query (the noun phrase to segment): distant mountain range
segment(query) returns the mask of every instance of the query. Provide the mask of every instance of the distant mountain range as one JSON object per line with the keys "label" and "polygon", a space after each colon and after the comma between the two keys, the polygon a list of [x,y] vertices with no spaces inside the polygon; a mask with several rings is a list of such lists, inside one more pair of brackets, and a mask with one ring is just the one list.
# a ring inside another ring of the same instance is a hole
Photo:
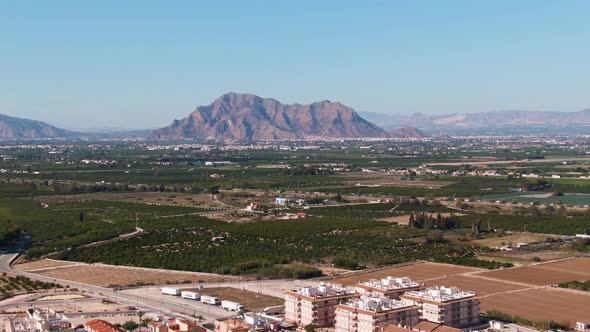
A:
{"label": "distant mountain range", "polygon": [[326,100],[305,105],[299,104],[285,105],[274,99],[261,97],[251,94],[226,93],[207,106],[199,106],[185,118],[173,121],[169,126],[153,130],[108,130],[82,133],[62,129],[40,121],[18,118],[0,114],[0,140],[75,137],[147,137],[151,139],[176,140],[185,139],[227,141],[283,140],[313,138],[420,138],[435,134],[458,134],[481,135],[514,134],[586,134],[590,133],[590,110],[573,112],[533,111],[498,111],[474,113],[458,113],[443,115],[428,115],[419,113],[408,115],[363,112],[359,113],[343,104]]}
{"label": "distant mountain range", "polygon": [[189,138],[237,141],[301,139],[317,137],[326,138],[372,138],[389,137],[388,133],[379,127],[359,116],[353,109],[338,102],[323,101],[305,105],[298,104],[288,105],[283,104],[274,99],[261,97],[250,94],[229,93],[220,97],[208,106],[199,106],[186,118],[174,121],[170,126],[152,131],[150,138],[171,140]]}
{"label": "distant mountain range", "polygon": [[498,111],[474,113],[458,113],[442,115],[429,115],[418,113],[407,116],[395,114],[389,115],[368,112],[362,113],[368,120],[378,122],[385,128],[391,128],[403,126],[414,127],[430,132],[442,131],[456,133],[468,133],[483,134],[516,131],[521,133],[526,132],[567,133],[583,133],[590,129],[590,110],[573,112],[537,111],[516,111]]}
{"label": "distant mountain range", "polygon": [[40,121],[18,118],[0,114],[0,139],[4,140],[19,139],[32,139],[51,138],[68,137],[73,135],[74,133],[48,124],[44,122]]}

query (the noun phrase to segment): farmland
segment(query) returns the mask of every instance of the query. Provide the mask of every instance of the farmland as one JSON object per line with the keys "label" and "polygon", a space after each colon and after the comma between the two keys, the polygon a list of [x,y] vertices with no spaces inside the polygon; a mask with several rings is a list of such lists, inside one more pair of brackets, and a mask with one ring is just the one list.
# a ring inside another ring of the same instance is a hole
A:
{"label": "farmland", "polygon": [[587,317],[587,310],[590,306],[590,296],[566,290],[547,288],[542,289],[537,289],[521,291],[514,293],[500,294],[487,297],[482,300],[482,311],[498,310],[531,320],[545,321],[551,319],[557,322],[562,322],[571,327],[577,322]]}
{"label": "farmland", "polygon": [[12,276],[4,274],[0,276],[0,301],[15,295],[27,293],[31,293],[35,291],[42,290],[48,290],[58,288],[61,286],[51,283],[46,283],[32,280],[26,277],[16,276]]}
{"label": "farmland", "polygon": [[[111,288],[134,286],[142,294],[146,288],[160,296],[158,287],[142,287],[146,285],[184,284],[179,288],[205,287],[198,292],[240,302],[253,310],[283,302],[277,297],[287,285],[317,283],[317,279],[350,285],[375,278],[404,275],[430,286],[445,285],[476,292],[485,311],[510,311],[524,319],[541,320],[540,313],[551,305],[561,305],[565,293],[582,305],[589,295],[573,289],[550,290],[550,286],[565,282],[573,286],[590,279],[589,261],[590,241],[573,238],[590,230],[585,198],[590,191],[590,169],[586,160],[590,142],[579,141],[580,148],[564,151],[568,143],[521,143],[521,138],[504,138],[502,149],[496,140],[465,138],[430,138],[424,141],[318,142],[311,148],[298,141],[263,146],[188,143],[180,145],[159,142],[73,143],[52,148],[55,153],[19,146],[5,147],[0,184],[0,247],[24,246],[25,250],[15,268],[49,278]],[[582,318],[574,308],[568,312],[554,311],[549,319],[567,322]],[[544,302],[526,307],[521,300]]]}
{"label": "farmland", "polygon": [[590,294],[583,292],[564,289],[547,288],[547,286],[564,279],[577,280],[589,280],[589,259],[567,259],[561,261],[545,263],[528,267],[520,267],[489,272],[485,270],[429,262],[404,265],[343,277],[335,277],[331,282],[353,285],[359,282],[391,276],[408,276],[429,286],[441,285],[458,287],[462,289],[475,292],[481,300],[482,312],[496,310],[534,321],[544,321],[549,319],[572,326],[579,320],[584,318],[587,312],[585,308],[590,305]]}
{"label": "farmland", "polygon": [[41,268],[24,264],[17,267],[50,277],[73,281],[91,285],[95,285],[105,287],[121,287],[137,285],[154,285],[184,283],[193,283],[220,282],[234,279],[230,276],[223,276],[201,273],[192,273],[138,268],[113,266],[98,264],[82,264],[68,265],[66,261],[65,263],[60,265],[50,264],[51,267]]}
{"label": "farmland", "polygon": [[378,279],[390,276],[406,276],[418,281],[423,281],[441,278],[451,275],[457,275],[470,272],[482,271],[480,269],[474,268],[464,267],[447,264],[434,263],[430,262],[424,262],[396,267],[382,269],[372,272],[356,274],[352,276],[343,277],[334,279],[333,282],[342,284],[353,285],[359,282],[363,282],[372,279]]}
{"label": "farmland", "polygon": [[540,286],[549,285],[554,285],[563,282],[574,280],[586,280],[590,279],[590,259],[571,259],[555,262],[544,263],[536,265],[496,271],[485,272],[480,275],[485,277]]}
{"label": "farmland", "polygon": [[251,311],[260,311],[269,306],[276,306],[284,304],[284,299],[245,290],[239,290],[235,288],[225,287],[209,287],[211,288],[193,289],[182,289],[185,290],[190,290],[200,293],[198,294],[213,296],[222,299],[236,302],[241,304],[247,309]]}

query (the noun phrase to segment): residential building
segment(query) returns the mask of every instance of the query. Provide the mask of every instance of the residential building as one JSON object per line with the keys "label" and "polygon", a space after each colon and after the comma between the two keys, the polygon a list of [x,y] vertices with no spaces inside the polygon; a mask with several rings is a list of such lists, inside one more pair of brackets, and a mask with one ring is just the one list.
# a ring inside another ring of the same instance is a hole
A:
{"label": "residential building", "polygon": [[336,306],[342,301],[361,296],[356,291],[344,287],[321,282],[318,286],[310,287],[305,287],[295,290],[285,291],[285,319],[287,322],[294,323],[302,327],[311,324],[316,327],[327,327],[334,326],[335,318],[335,312]]}
{"label": "residential building", "polygon": [[455,287],[437,286],[421,290],[407,292],[399,298],[412,301],[417,305],[421,307],[421,318],[431,322],[438,323],[453,327],[459,327],[479,323],[480,321],[480,308],[479,301],[476,297],[475,293],[461,290]]}
{"label": "residential building", "polygon": [[282,205],[288,205],[290,203],[290,199],[288,199],[282,196],[280,196],[275,199],[275,204]]}
{"label": "residential building", "polygon": [[408,277],[395,277],[389,276],[382,279],[372,279],[366,282],[363,282],[356,285],[356,289],[361,295],[376,297],[397,298],[405,292],[418,290],[422,288],[423,284],[414,281]]}
{"label": "residential building", "polygon": [[384,298],[363,297],[350,299],[336,306],[335,327],[335,332],[369,332],[382,331],[386,326],[391,325],[410,327],[416,325],[420,318],[419,307],[410,301]]}
{"label": "residential building", "polygon": [[39,332],[69,332],[74,330],[66,316],[49,308],[36,308],[34,309],[28,309],[26,312],[18,314],[8,320],[3,328],[8,332],[28,332],[32,331]]}
{"label": "residential building", "polygon": [[193,322],[186,320],[177,318],[173,318],[166,321],[151,321],[148,325],[148,331],[151,332],[205,332],[206,328],[200,326]]}
{"label": "residential building", "polygon": [[590,320],[586,320],[588,321],[580,321],[576,322],[576,331],[585,332],[590,331]]}
{"label": "residential building", "polygon": [[231,318],[220,318],[215,320],[214,325],[214,332],[248,332],[250,329],[250,325],[242,320],[235,319]]}
{"label": "residential building", "polygon": [[390,325],[383,329],[383,332],[461,332],[461,330],[459,329],[439,324],[426,321],[421,321],[412,328],[395,325]]}
{"label": "residential building", "polygon": [[83,325],[84,327],[84,331],[89,332],[123,332],[123,330],[106,321],[98,319],[94,319],[87,322]]}
{"label": "residential building", "polygon": [[148,331],[151,332],[168,332],[168,328],[166,324],[166,322],[160,321],[150,321],[148,324]]}

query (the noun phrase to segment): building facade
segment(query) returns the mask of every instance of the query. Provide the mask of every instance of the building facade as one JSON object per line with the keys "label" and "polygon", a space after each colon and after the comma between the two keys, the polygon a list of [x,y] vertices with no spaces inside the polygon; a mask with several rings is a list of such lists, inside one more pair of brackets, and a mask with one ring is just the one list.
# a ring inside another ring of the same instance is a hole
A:
{"label": "building facade", "polygon": [[335,332],[372,332],[381,331],[390,325],[403,326],[408,328],[417,324],[420,318],[419,308],[411,301],[390,299],[386,298],[373,298],[363,297],[351,299],[341,304],[336,306],[335,327]]}
{"label": "building facade", "polygon": [[356,287],[357,292],[365,296],[374,297],[384,297],[393,299],[397,298],[407,291],[411,291],[420,290],[424,285],[413,280],[407,277],[395,277],[389,276],[382,279],[372,279],[368,281],[357,284]]}
{"label": "building facade", "polygon": [[297,290],[285,291],[285,320],[303,327],[311,324],[316,327],[329,327],[334,326],[336,307],[341,301],[361,296],[356,291],[347,288],[326,283],[321,283],[317,286],[313,287],[304,287]]}
{"label": "building facade", "polygon": [[416,291],[410,291],[399,297],[405,300],[412,301],[415,305],[420,306],[421,318],[431,322],[438,323],[453,327],[460,327],[475,324],[480,322],[480,303],[473,292],[463,291],[455,287],[450,287],[438,286]]}

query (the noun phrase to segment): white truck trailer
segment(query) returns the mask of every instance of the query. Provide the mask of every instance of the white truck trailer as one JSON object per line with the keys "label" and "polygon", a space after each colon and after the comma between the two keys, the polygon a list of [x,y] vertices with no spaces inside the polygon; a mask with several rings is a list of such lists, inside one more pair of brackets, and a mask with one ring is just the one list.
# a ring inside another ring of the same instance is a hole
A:
{"label": "white truck trailer", "polygon": [[170,287],[165,287],[161,288],[161,293],[167,295],[179,296],[181,293],[179,289]]}
{"label": "white truck trailer", "polygon": [[222,308],[224,308],[224,309],[237,312],[244,311],[245,308],[239,303],[231,301],[223,300],[221,303]]}
{"label": "white truck trailer", "polygon": [[181,297],[187,299],[196,300],[200,300],[201,295],[195,292],[189,291],[182,291],[181,293]]}
{"label": "white truck trailer", "polygon": [[202,303],[212,305],[219,305],[220,303],[218,299],[218,298],[210,296],[204,295],[202,295],[200,300],[201,300]]}

